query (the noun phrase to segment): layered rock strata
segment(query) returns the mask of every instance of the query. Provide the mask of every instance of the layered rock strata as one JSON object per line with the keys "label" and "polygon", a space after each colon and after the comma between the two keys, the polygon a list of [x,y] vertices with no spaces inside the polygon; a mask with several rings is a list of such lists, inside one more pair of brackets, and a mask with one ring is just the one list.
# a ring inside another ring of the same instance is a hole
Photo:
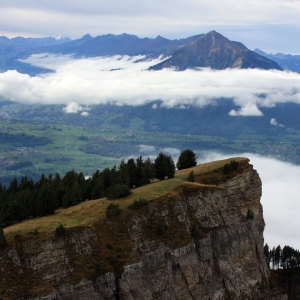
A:
{"label": "layered rock strata", "polygon": [[[15,244],[0,253],[0,285],[7,287],[2,292],[9,299],[131,299],[208,299],[288,299],[278,290],[269,288],[269,272],[263,254],[263,235],[264,223],[260,201],[261,193],[261,182],[257,173],[248,163],[240,173],[216,186],[207,186],[194,183],[183,184],[170,193],[159,197],[135,214],[128,214],[125,219],[116,218],[105,222],[101,230],[97,227],[79,227],[60,238],[37,238],[16,240]],[[105,264],[104,258],[105,248],[113,247],[103,238],[105,229],[110,234],[110,240],[118,239],[121,254],[112,257],[110,264]],[[254,220],[247,220],[245,216],[248,208],[254,212]]]}

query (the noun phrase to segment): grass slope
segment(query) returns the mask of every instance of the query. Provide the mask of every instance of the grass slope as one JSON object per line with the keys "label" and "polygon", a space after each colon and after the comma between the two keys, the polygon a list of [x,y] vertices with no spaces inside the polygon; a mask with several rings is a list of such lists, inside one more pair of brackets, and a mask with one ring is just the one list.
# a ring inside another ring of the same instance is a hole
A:
{"label": "grass slope", "polygon": [[[36,231],[43,234],[43,237],[54,234],[55,229],[59,224],[63,224],[67,228],[83,225],[88,225],[92,226],[94,222],[98,221],[105,218],[106,207],[112,202],[120,205],[120,208],[124,210],[136,199],[145,198],[150,201],[152,201],[159,196],[172,191],[176,187],[185,182],[189,172],[193,169],[197,182],[213,183],[211,177],[215,180],[222,180],[222,173],[216,171],[224,166],[225,163],[229,163],[233,158],[230,159],[216,161],[203,164],[187,169],[177,171],[174,178],[161,181],[155,181],[148,185],[133,189],[130,196],[116,200],[109,200],[105,198],[94,200],[89,200],[67,209],[57,209],[54,215],[26,220],[22,222],[8,227],[4,229],[5,236],[8,242],[19,236],[26,237],[32,237]],[[248,164],[248,159],[244,158],[234,158],[234,159],[242,164]]]}

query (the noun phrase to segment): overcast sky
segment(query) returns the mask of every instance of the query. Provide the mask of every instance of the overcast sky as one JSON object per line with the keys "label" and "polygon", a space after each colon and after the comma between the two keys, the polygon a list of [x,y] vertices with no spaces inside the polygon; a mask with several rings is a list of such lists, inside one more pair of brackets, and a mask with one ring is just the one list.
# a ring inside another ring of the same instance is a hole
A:
{"label": "overcast sky", "polygon": [[155,37],[159,35],[172,39],[185,37],[201,33],[205,33],[214,29],[230,39],[242,42],[250,49],[259,48],[267,52],[275,53],[279,52],[295,54],[300,54],[300,0],[229,0],[225,1],[215,0],[154,0],[150,1],[134,0],[117,0],[113,1],[107,0],[63,0],[59,1],[47,0],[0,0],[0,7],[1,14],[0,23],[0,34],[12,37],[20,35],[29,37],[65,35],[69,37],[78,38],[89,32],[93,36],[110,33],[115,34],[127,33],[137,35],[141,37]]}

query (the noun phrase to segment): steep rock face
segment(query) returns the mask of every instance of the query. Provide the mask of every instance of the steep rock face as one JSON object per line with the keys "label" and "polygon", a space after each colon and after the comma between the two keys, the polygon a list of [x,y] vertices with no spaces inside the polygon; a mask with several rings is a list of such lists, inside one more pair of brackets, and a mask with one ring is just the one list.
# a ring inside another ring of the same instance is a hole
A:
{"label": "steep rock face", "polygon": [[[161,196],[142,209],[138,214],[126,215],[124,224],[118,218],[106,222],[108,230],[103,224],[101,228],[80,227],[61,238],[48,238],[16,240],[15,245],[10,245],[4,252],[0,252],[0,286],[6,286],[5,293],[9,299],[161,299],[288,299],[279,290],[269,290],[269,272],[263,254],[263,234],[264,224],[260,202],[261,190],[261,182],[257,173],[249,164],[240,173],[217,186],[206,186],[195,183],[187,183],[180,186],[171,193]],[[106,229],[113,238],[118,239],[123,255],[114,256],[110,266],[116,265],[117,260],[124,259],[122,268],[102,270],[101,260],[105,253],[103,244],[108,246],[103,234]],[[255,220],[246,220],[245,213],[249,207],[255,214]],[[124,230],[124,236],[120,232],[120,223]]]}

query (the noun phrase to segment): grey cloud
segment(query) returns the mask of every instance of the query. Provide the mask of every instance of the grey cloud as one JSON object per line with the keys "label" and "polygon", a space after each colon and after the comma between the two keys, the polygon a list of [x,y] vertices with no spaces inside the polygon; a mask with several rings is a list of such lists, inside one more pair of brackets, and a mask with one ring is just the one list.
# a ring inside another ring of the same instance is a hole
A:
{"label": "grey cloud", "polygon": [[132,16],[149,15],[153,17],[154,14],[165,18],[177,16],[179,20],[184,19],[186,24],[196,22],[199,24],[199,18],[203,23],[212,22],[211,15],[215,16],[214,23],[224,23],[228,22],[233,23],[243,23],[247,21],[253,22],[257,21],[266,22],[279,22],[284,18],[287,23],[298,23],[298,17],[300,9],[299,3],[296,1],[271,0],[265,3],[258,0],[246,0],[238,3],[234,0],[230,0],[223,3],[217,0],[202,0],[201,2],[194,0],[188,0],[183,2],[178,0],[167,0],[163,2],[156,0],[149,2],[145,1],[125,0],[112,2],[107,0],[100,1],[92,0],[88,0],[84,2],[77,0],[65,0],[60,2],[44,0],[45,1],[31,0],[18,1],[12,0],[8,2],[1,2],[0,7],[3,9],[16,9],[20,10],[24,9],[44,11],[51,11],[66,14],[72,13],[75,14],[98,14],[102,15],[109,14],[111,17],[115,15],[119,16],[124,15]]}

